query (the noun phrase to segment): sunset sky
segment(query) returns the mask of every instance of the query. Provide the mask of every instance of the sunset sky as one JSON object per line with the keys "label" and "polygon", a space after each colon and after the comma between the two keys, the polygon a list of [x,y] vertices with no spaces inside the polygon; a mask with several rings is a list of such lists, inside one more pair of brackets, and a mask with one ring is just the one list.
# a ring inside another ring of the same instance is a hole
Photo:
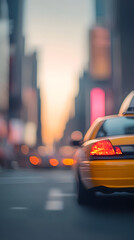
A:
{"label": "sunset sky", "polygon": [[26,45],[27,53],[37,49],[38,57],[38,84],[41,89],[42,111],[42,132],[44,141],[48,144],[52,144],[54,140],[57,140],[61,138],[65,127],[65,124],[74,111],[74,99],[78,92],[78,82],[79,76],[88,62],[88,56],[87,52],[88,48],[88,28],[94,23],[93,0],[25,0],[24,32],[26,39]]}

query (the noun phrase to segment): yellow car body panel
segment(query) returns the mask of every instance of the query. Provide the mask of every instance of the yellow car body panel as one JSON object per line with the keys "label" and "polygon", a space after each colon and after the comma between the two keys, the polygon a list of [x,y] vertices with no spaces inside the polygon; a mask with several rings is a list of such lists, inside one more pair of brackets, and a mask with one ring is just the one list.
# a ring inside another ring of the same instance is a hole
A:
{"label": "yellow car body panel", "polygon": [[88,130],[84,138],[83,145],[79,148],[77,150],[74,157],[77,163],[75,167],[75,173],[77,184],[77,197],[80,204],[85,202],[85,200],[87,197],[87,191],[92,199],[96,191],[100,191],[106,193],[125,191],[126,192],[134,192],[134,91],[132,91],[123,103],[120,109],[119,114],[109,116],[101,117],[95,120]]}
{"label": "yellow car body panel", "polygon": [[109,138],[113,146],[114,145],[134,145],[134,135],[130,136],[132,135],[125,135],[127,136],[123,136],[111,137]]}
{"label": "yellow car body panel", "polygon": [[111,188],[125,188],[134,187],[134,160],[126,159],[124,160],[109,160],[99,161],[101,160],[95,161],[91,161],[90,164],[92,185],[95,187],[99,186],[103,186]]}
{"label": "yellow car body panel", "polygon": [[[102,124],[104,120],[109,118],[110,117],[106,117],[98,123],[97,128],[94,124],[95,127],[89,135],[90,139],[89,140],[87,136],[87,141],[83,144],[82,151],[83,151],[85,155],[85,159],[82,159],[84,160],[80,162],[80,172],[81,178],[86,188],[89,189],[96,187],[104,187],[112,189],[120,188],[134,188],[134,157],[130,157],[132,158],[125,156],[125,160],[123,155],[118,156],[113,159],[108,156],[107,158],[103,159],[98,159],[92,160],[90,156],[90,152],[92,144],[97,140],[98,142],[101,138],[93,139],[92,136],[94,136],[95,137],[97,133],[99,128]],[[121,146],[134,145],[134,135],[125,135],[121,136],[105,137],[102,139],[109,139],[113,146]]]}

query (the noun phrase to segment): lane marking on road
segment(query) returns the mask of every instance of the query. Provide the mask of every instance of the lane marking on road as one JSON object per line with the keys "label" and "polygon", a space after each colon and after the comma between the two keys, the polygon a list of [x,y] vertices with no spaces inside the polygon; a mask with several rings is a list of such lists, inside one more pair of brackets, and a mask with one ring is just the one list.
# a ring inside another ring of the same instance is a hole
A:
{"label": "lane marking on road", "polygon": [[48,199],[44,207],[45,210],[56,211],[58,211],[63,210],[64,206],[64,203],[62,197],[62,193],[60,189],[54,188],[52,189],[50,189],[48,193]]}
{"label": "lane marking on road", "polygon": [[31,184],[42,183],[46,183],[47,181],[45,180],[48,180],[42,177],[35,177],[37,176],[33,177],[27,177],[29,176],[25,177],[25,176],[23,177],[0,177],[0,185],[5,185],[20,184],[28,184],[26,183]]}
{"label": "lane marking on road", "polygon": [[51,201],[47,201],[45,206],[45,210],[52,210],[50,211],[59,210],[57,211],[62,210],[63,210],[64,206],[64,205],[63,201],[59,200],[54,200],[56,201],[52,200],[49,200]]}
{"label": "lane marking on road", "polygon": [[65,178],[58,178],[54,179],[54,178],[49,180],[49,179],[41,177],[0,177],[0,185],[5,185],[20,184],[35,184],[46,183],[50,182],[48,183],[54,183],[52,182],[59,184],[72,184],[74,181],[72,177],[71,179]]}
{"label": "lane marking on road", "polygon": [[54,188],[52,189],[50,189],[48,195],[48,197],[52,199],[53,198],[57,197],[61,197],[61,195],[62,193],[60,189]]}
{"label": "lane marking on road", "polygon": [[37,176],[32,177],[34,176],[22,176],[24,177],[18,176],[20,177],[0,177],[0,181],[1,179],[4,180],[12,180],[10,179],[15,180],[31,179],[43,179],[43,177]]}
{"label": "lane marking on road", "polygon": [[75,182],[74,179],[69,179],[61,178],[63,179],[58,179],[57,178],[56,183],[64,183],[62,184],[66,183],[71,184]]}
{"label": "lane marking on road", "polygon": [[77,195],[74,193],[62,193],[62,197],[75,197]]}
{"label": "lane marking on road", "polygon": [[25,179],[21,181],[12,181],[12,179],[9,183],[9,181],[0,182],[0,185],[11,185],[26,184],[40,184],[43,183],[41,184],[45,183],[43,184],[47,183],[47,181],[39,180],[33,180],[35,179],[31,180],[25,180]]}
{"label": "lane marking on road", "polygon": [[19,207],[10,207],[11,210],[28,210],[28,208],[26,207],[21,207],[17,206]]}
{"label": "lane marking on road", "polygon": [[49,192],[49,196],[50,198],[55,197],[74,197],[77,195],[74,193],[62,193],[62,191],[58,189],[51,189]]}

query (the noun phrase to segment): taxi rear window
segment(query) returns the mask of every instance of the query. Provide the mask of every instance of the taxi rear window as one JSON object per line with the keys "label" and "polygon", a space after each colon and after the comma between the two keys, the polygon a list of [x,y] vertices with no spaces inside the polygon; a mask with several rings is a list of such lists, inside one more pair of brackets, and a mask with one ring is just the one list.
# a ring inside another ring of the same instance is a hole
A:
{"label": "taxi rear window", "polygon": [[118,118],[113,118],[105,120],[101,126],[97,134],[96,138],[99,137],[111,136],[122,135],[129,135],[134,134],[134,117],[116,117]]}

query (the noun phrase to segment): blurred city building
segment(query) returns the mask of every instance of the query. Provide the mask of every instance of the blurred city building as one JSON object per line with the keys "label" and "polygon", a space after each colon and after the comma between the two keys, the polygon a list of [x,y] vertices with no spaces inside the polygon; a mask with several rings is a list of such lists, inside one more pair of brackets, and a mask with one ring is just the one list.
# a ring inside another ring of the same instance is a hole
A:
{"label": "blurred city building", "polygon": [[41,106],[40,91],[37,87],[37,56],[36,52],[33,53],[28,55],[24,55],[23,57],[22,64],[22,85],[21,89],[22,103],[22,119],[24,120],[25,124],[25,142],[29,145],[36,145],[36,143],[40,144],[42,143],[41,132]]}
{"label": "blurred city building", "polygon": [[38,145],[42,145],[43,143],[42,138],[42,134],[41,119],[41,101],[40,90],[38,87],[37,92],[37,108],[38,112],[37,113],[38,117],[37,130],[37,141]]}
{"label": "blurred city building", "polygon": [[0,61],[0,119],[6,119],[8,124],[8,138],[12,144],[20,144],[24,143],[29,145],[33,147],[34,145],[42,144],[41,127],[41,104],[40,91],[37,85],[37,65],[38,65],[36,52],[26,55],[25,52],[25,38],[23,32],[24,0],[0,0],[0,52],[1,56]]}
{"label": "blurred city building", "polygon": [[8,6],[9,17],[10,25],[10,55],[9,84],[9,118],[20,118],[21,116],[21,92],[22,72],[22,58],[24,50],[23,43],[23,17],[24,5],[24,1],[18,0],[7,0]]}
{"label": "blurred city building", "polygon": [[9,26],[8,9],[7,2],[4,0],[0,0],[0,57],[1,55],[0,60],[0,114],[3,114],[5,118],[6,117],[7,117],[9,106],[8,101],[9,103],[9,86],[8,88],[9,82]]}
{"label": "blurred city building", "polygon": [[115,113],[118,113],[121,104],[123,100],[133,89],[134,69],[133,65],[134,59],[134,49],[133,45],[134,39],[134,13],[133,15],[134,4],[134,0],[95,0],[95,11],[96,19],[91,29],[89,29],[89,68],[87,72],[84,72],[83,76],[79,78],[79,92],[75,99],[75,116],[67,122],[63,137],[59,144],[61,145],[68,144],[70,140],[71,132],[79,129],[84,134],[92,122],[98,117]]}
{"label": "blurred city building", "polygon": [[79,92],[77,96],[75,98],[75,116],[72,118],[70,118],[66,125],[62,139],[58,142],[60,143],[55,145],[68,145],[70,142],[70,137],[73,131],[79,130],[80,131],[84,134],[88,128],[90,119],[88,108],[89,94],[89,77],[90,79],[89,72],[85,70],[79,80]]}
{"label": "blurred city building", "polygon": [[37,128],[38,120],[37,101],[37,64],[36,53],[35,53],[28,55],[24,55],[22,59],[22,84],[21,88],[22,104],[22,119],[24,120],[25,124],[24,140],[26,144],[31,145],[36,145],[37,138],[36,137]]}
{"label": "blurred city building", "polygon": [[[115,0],[115,10],[114,12],[115,16],[114,37],[114,58],[113,60],[114,64],[117,56],[118,58],[118,64],[119,70],[118,70],[116,65],[115,67],[115,77],[114,81],[115,85],[115,89],[117,89],[122,93],[121,94],[121,101],[127,96],[129,92],[133,90],[134,86],[133,81],[134,83],[134,69],[133,65],[134,59],[134,43],[133,45],[134,39],[134,1],[132,0],[124,1],[126,0],[119,0],[116,2]],[[116,97],[118,101],[118,94],[117,90],[116,91]],[[119,73],[120,74],[120,78],[118,80],[118,78]],[[119,89],[120,85],[122,87]],[[116,53],[117,50],[117,55]]]}
{"label": "blurred city building", "polygon": [[112,71],[112,87],[113,95],[114,109],[114,113],[118,112],[120,105],[122,101],[129,93],[133,88],[134,70],[133,66],[134,56],[134,49],[133,45],[134,39],[134,16],[133,12],[134,6],[134,1],[130,0],[126,1],[127,0],[96,0],[96,24],[105,27],[110,30],[109,31],[111,35],[111,49]]}

